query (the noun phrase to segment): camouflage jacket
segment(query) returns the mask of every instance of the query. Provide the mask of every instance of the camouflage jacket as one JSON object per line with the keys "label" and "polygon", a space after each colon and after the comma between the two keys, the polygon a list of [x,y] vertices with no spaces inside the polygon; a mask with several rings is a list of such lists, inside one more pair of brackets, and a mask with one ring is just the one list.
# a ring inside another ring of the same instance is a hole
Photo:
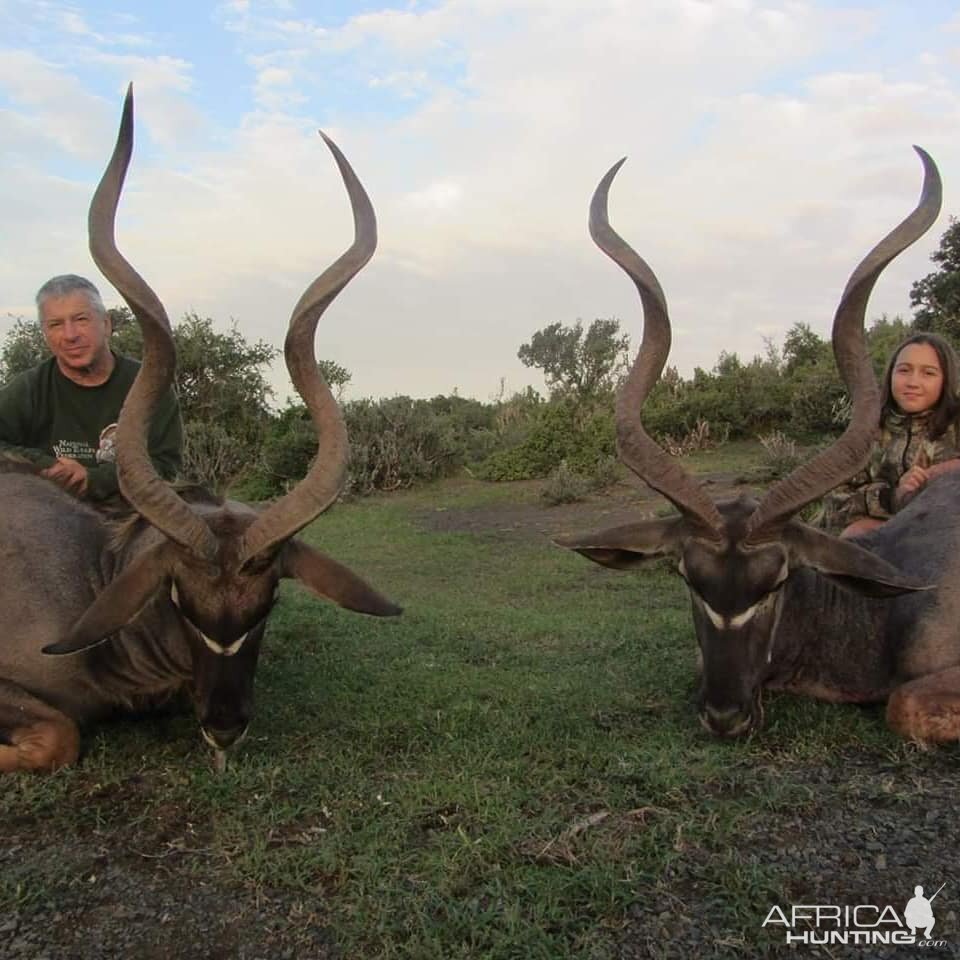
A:
{"label": "camouflage jacket", "polygon": [[822,510],[814,522],[831,530],[840,530],[856,520],[867,516],[887,520],[895,511],[894,495],[900,479],[913,465],[927,467],[960,457],[960,425],[953,423],[939,438],[931,439],[928,434],[929,413],[914,416],[891,413],[886,418],[875,439],[867,466],[850,480],[827,495]]}

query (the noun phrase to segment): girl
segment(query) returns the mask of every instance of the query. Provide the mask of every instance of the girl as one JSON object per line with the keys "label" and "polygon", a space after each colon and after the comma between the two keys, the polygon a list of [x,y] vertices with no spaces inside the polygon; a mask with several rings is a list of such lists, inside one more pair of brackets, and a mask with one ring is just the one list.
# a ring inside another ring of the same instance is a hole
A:
{"label": "girl", "polygon": [[957,357],[951,345],[939,335],[925,332],[910,336],[893,352],[884,377],[879,433],[866,468],[827,498],[827,513],[832,527],[844,527],[841,536],[846,537],[864,533],[879,526],[937,475],[960,467],[960,441]]}

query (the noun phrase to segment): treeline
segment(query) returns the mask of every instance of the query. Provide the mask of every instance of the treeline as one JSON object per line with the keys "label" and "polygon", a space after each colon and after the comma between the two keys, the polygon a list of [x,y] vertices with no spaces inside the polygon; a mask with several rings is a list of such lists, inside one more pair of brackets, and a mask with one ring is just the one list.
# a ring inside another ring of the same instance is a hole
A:
{"label": "treeline", "polygon": [[[616,319],[597,319],[589,325],[552,323],[518,348],[521,362],[544,373],[546,395],[532,389],[484,402],[453,395],[422,399],[403,397],[340,401],[352,445],[348,491],[358,495],[403,488],[469,470],[477,477],[494,481],[558,476],[566,488],[580,492],[609,483],[615,475],[614,394],[629,366],[629,342]],[[265,342],[248,343],[236,328],[217,332],[211,319],[188,313],[173,329],[179,358],[176,379],[186,430],[184,476],[221,492],[229,487],[249,499],[279,495],[304,476],[317,447],[313,428],[303,404],[290,403],[278,412],[264,372],[279,352]],[[647,430],[671,452],[679,453],[728,439],[774,436],[809,444],[840,432],[848,417],[847,399],[828,343],[805,324],[795,324],[780,345],[768,341],[764,355],[745,361],[732,353],[722,353],[711,370],[697,369],[689,380],[668,366],[645,404],[642,417]],[[932,258],[939,268],[912,286],[913,321],[882,318],[869,325],[866,342],[879,378],[895,345],[916,330],[936,330],[960,348],[960,222],[953,220]],[[0,350],[0,384],[41,360],[47,352],[37,322],[17,319]],[[140,330],[127,309],[112,309],[114,350],[139,359],[141,352]],[[339,397],[350,382],[350,372],[338,364],[322,361],[320,369]]]}
{"label": "treeline", "polygon": [[[610,482],[615,455],[614,394],[627,369],[629,347],[616,319],[600,319],[587,326],[552,324],[519,348],[522,361],[543,371],[548,387],[545,395],[532,389],[484,402],[455,395],[421,399],[402,397],[340,401],[352,446],[348,490],[357,495],[400,489],[468,470],[480,478],[495,481],[545,478],[562,466],[569,481],[586,488]],[[278,353],[264,342],[248,343],[235,327],[221,333],[210,319],[189,314],[173,327],[179,357],[176,381],[186,428],[184,476],[218,490],[239,486],[245,496],[260,499],[280,494],[304,475],[316,451],[317,438],[305,406],[293,402],[276,412],[265,372]],[[648,399],[642,415],[646,428],[667,448],[678,454],[711,442],[777,433],[805,443],[841,430],[847,416],[845,397],[829,344],[802,323],[789,330],[781,349],[770,343],[764,355],[743,363],[735,354],[723,354],[710,372],[698,368],[688,380],[669,366]],[[0,353],[0,376],[4,381],[42,359],[46,350],[36,322],[17,320]],[[912,330],[905,321],[881,319],[868,330],[868,342],[879,376],[893,347]],[[125,308],[111,311],[114,323],[113,349],[139,359],[141,351],[140,331]],[[338,393],[349,383],[349,371],[326,363],[323,371]]]}

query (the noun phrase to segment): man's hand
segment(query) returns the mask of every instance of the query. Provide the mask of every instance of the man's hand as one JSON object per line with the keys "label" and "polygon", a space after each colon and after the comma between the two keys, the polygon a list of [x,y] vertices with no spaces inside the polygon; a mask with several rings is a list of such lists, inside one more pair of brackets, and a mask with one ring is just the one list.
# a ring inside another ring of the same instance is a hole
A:
{"label": "man's hand", "polygon": [[88,478],[87,469],[76,460],[68,457],[60,457],[54,465],[41,471],[41,475],[53,481],[69,492],[81,497],[86,494],[88,486]]}

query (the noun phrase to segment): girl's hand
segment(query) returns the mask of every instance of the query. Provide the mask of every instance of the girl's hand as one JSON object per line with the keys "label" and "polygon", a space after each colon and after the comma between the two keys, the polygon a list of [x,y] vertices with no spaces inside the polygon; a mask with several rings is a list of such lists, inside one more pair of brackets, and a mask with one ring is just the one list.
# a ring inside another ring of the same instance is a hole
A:
{"label": "girl's hand", "polygon": [[908,470],[901,478],[896,489],[896,500],[898,507],[902,505],[926,485],[930,478],[929,470],[916,464]]}
{"label": "girl's hand", "polygon": [[932,466],[927,469],[928,477],[928,481],[945,473],[951,472],[960,468],[960,459],[951,459]]}

